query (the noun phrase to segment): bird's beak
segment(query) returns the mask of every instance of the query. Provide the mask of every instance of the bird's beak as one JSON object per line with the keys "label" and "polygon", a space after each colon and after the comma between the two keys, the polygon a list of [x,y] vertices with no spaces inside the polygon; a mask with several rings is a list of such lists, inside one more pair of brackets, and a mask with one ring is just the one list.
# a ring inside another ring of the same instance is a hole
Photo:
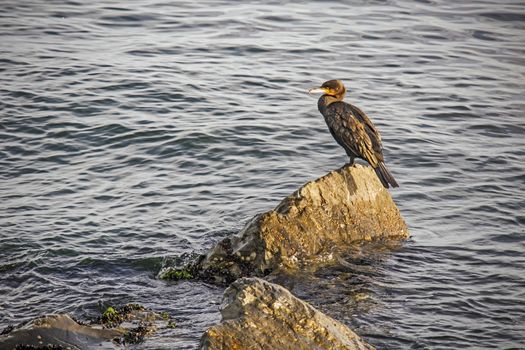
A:
{"label": "bird's beak", "polygon": [[309,95],[310,94],[317,93],[326,93],[326,92],[325,88],[321,87],[316,87],[318,88],[313,88],[308,90]]}

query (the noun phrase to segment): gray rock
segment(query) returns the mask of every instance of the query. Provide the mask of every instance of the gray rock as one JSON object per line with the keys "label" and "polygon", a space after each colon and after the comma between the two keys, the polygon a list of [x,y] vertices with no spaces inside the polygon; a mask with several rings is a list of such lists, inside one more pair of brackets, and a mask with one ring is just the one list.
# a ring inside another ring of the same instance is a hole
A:
{"label": "gray rock", "polygon": [[283,287],[253,277],[240,279],[231,284],[225,292],[222,310],[222,319],[221,323],[208,329],[201,338],[200,350],[246,349],[255,350],[277,349],[284,350],[330,350],[334,349],[347,350],[363,350],[374,349],[351,330],[341,323],[323,314],[308,304],[295,297]]}
{"label": "gray rock", "polygon": [[159,329],[168,328],[173,328],[174,324],[171,320],[170,316],[166,314],[162,315],[147,309],[137,304],[128,304],[118,308],[108,308],[95,323],[89,325],[81,324],[64,314],[50,315],[39,317],[27,323],[6,330],[0,337],[0,349],[15,349],[18,345],[25,349],[68,349],[72,350],[93,349],[122,349],[124,345],[140,343],[144,338],[153,334]]}
{"label": "gray rock", "polygon": [[283,199],[275,209],[255,216],[238,235],[222,240],[197,263],[194,269],[199,271],[200,275],[231,281],[243,276],[262,276],[279,268],[296,269],[306,264],[310,267],[331,262],[336,258],[337,254],[344,252],[353,245],[374,240],[391,239],[404,239],[409,236],[408,229],[389,192],[382,186],[372,168],[359,165],[349,167],[345,166],[303,186],[297,191]]}
{"label": "gray rock", "polygon": [[16,345],[32,346],[36,348],[48,346],[62,347],[64,349],[79,350],[92,348],[103,349],[116,349],[116,345],[111,342],[113,338],[121,336],[123,332],[113,329],[103,329],[79,324],[67,315],[61,314],[40,317],[19,328],[12,331],[8,334],[0,337],[0,349],[15,349]]}

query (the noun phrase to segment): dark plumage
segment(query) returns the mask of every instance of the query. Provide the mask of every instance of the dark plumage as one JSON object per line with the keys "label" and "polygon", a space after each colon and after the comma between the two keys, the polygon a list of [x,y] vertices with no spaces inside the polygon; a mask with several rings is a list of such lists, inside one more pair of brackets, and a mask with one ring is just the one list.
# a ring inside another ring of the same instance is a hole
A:
{"label": "dark plumage", "polygon": [[372,166],[381,182],[385,188],[394,187],[398,187],[398,184],[384,163],[384,158],[382,152],[381,137],[379,132],[374,125],[363,111],[354,105],[344,102],[343,99],[346,92],[346,88],[340,80],[331,80],[325,82],[321,87],[309,90],[309,92],[323,92],[323,95],[319,98],[318,105],[319,110],[324,117],[330,131],[335,140],[343,147],[350,158],[350,164],[353,164],[356,157],[366,160]]}

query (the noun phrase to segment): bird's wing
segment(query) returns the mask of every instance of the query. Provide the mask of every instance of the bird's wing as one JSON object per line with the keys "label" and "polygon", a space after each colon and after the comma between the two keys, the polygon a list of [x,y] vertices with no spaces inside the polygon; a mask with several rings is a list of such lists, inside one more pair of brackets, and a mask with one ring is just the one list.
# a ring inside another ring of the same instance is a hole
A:
{"label": "bird's wing", "polygon": [[365,113],[358,107],[351,104],[345,104],[350,108],[357,119],[363,123],[366,131],[370,138],[372,142],[374,151],[376,156],[378,160],[383,161],[383,151],[381,141],[381,136],[379,132],[375,126]]}
{"label": "bird's wing", "polygon": [[376,128],[375,126],[366,114],[366,113],[356,106],[351,104],[347,104],[352,111],[355,116],[362,122],[364,123],[368,134],[373,134],[379,142],[381,141],[381,137],[379,132]]}
{"label": "bird's wing", "polygon": [[343,102],[337,102],[330,105],[333,115],[327,122],[332,130],[333,135],[339,143],[350,149],[353,153],[369,162],[373,167],[377,167],[379,162],[383,160],[379,133],[373,132],[376,130],[372,123],[366,118],[370,122],[370,126],[354,113],[353,106]]}

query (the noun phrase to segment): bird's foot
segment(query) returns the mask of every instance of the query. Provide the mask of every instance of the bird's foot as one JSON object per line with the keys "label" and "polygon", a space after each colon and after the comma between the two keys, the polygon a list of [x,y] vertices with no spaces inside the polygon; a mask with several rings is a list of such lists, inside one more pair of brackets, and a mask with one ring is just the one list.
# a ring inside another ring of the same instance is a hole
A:
{"label": "bird's foot", "polygon": [[344,165],[347,167],[351,167],[355,165],[355,163],[354,159],[350,159],[350,161]]}

